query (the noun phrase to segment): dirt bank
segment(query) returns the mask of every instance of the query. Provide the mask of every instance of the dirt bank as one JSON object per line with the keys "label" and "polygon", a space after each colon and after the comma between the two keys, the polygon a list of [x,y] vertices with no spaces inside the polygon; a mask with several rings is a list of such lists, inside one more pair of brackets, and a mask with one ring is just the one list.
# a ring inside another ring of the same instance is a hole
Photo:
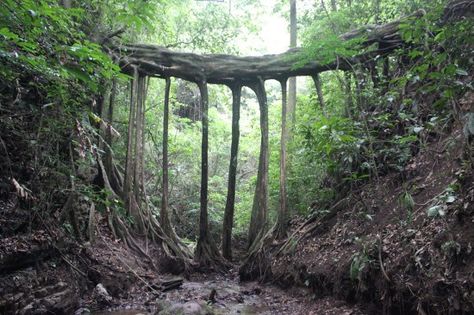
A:
{"label": "dirt bank", "polygon": [[426,146],[418,155],[414,157],[402,172],[389,174],[351,193],[337,212],[330,215],[322,213],[313,226],[312,231],[290,246],[272,262],[273,274],[283,286],[299,285],[310,288],[317,297],[334,296],[349,302],[365,303],[371,314],[465,314],[474,312],[474,268],[472,250],[474,242],[474,192],[472,171],[465,168],[462,161],[464,139],[460,128]]}

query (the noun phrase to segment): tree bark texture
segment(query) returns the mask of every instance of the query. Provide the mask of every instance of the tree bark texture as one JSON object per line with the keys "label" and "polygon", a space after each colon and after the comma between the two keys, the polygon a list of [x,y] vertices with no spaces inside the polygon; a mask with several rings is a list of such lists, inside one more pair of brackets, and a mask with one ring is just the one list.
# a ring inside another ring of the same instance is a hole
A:
{"label": "tree bark texture", "polygon": [[133,166],[133,170],[134,174],[133,191],[137,202],[140,207],[141,204],[141,197],[140,190],[142,185],[141,172],[141,162],[143,154],[141,144],[142,144],[143,130],[143,121],[142,117],[144,112],[144,104],[145,76],[139,76],[138,81],[137,97],[136,120],[136,124],[135,139],[134,143],[135,147],[135,156]]}
{"label": "tree bark texture", "polygon": [[201,158],[201,180],[200,203],[199,239],[207,239],[208,231],[208,89],[206,81],[199,83],[199,87],[201,95],[202,121],[202,135]]}
{"label": "tree bark texture", "polygon": [[320,104],[320,108],[324,115],[325,113],[325,104],[322,90],[322,86],[319,73],[312,76],[313,81],[315,85],[316,90],[319,104]]}
{"label": "tree bark texture", "polygon": [[131,82],[130,108],[129,111],[129,122],[128,127],[127,144],[126,161],[123,192],[123,196],[127,210],[130,213],[129,199],[133,182],[133,169],[134,143],[135,136],[134,135],[136,121],[135,120],[136,99],[137,89],[138,75],[138,71],[137,67],[134,67],[134,78]]}
{"label": "tree bark texture", "polygon": [[268,176],[269,156],[268,139],[269,135],[268,124],[268,109],[266,93],[264,85],[264,81],[260,79],[250,86],[256,94],[258,100],[260,112],[260,124],[261,136],[260,151],[256,186],[251,216],[251,220],[249,230],[249,235],[248,239],[250,247],[255,240],[256,242],[257,234],[265,228],[268,206]]}
{"label": "tree bark texture", "polygon": [[285,237],[287,233],[288,210],[287,199],[287,187],[286,174],[287,170],[286,166],[287,160],[286,144],[288,139],[287,116],[287,81],[281,81],[282,103],[281,131],[280,161],[280,205],[278,217],[277,238],[280,239]]}
{"label": "tree bark texture", "polygon": [[163,153],[162,170],[162,195],[160,217],[160,222],[163,229],[165,233],[169,234],[172,230],[168,215],[168,186],[169,182],[168,169],[169,171],[168,162],[168,143],[169,137],[168,133],[169,129],[169,109],[170,87],[171,83],[170,78],[166,78],[165,89],[164,105],[163,116],[163,140],[162,149]]}
{"label": "tree bark texture", "polygon": [[114,78],[112,82],[112,85],[109,98],[109,102],[106,119],[107,123],[105,133],[105,157],[104,161],[106,174],[109,178],[111,187],[117,195],[121,194],[123,190],[123,183],[121,178],[121,174],[119,174],[114,163],[112,147],[113,139],[112,131],[113,129],[112,125],[114,113],[115,99],[117,91],[117,80]]}
{"label": "tree bark texture", "polygon": [[[296,118],[296,77],[292,77],[289,79],[288,96],[288,109],[291,122],[294,126]],[[297,48],[297,17],[296,0],[290,0],[290,48]]]}
{"label": "tree bark texture", "polygon": [[124,203],[128,213],[133,219],[138,232],[143,232],[145,224],[140,208],[141,198],[137,198],[140,182],[137,170],[140,159],[140,150],[139,148],[141,141],[139,128],[142,129],[142,118],[140,115],[141,109],[138,107],[142,107],[145,95],[143,95],[144,90],[143,87],[144,77],[139,72],[135,67],[132,83],[130,102],[129,121],[127,142],[126,165],[123,194]]}
{"label": "tree bark texture", "polygon": [[219,252],[216,243],[210,237],[208,218],[208,86],[206,80],[198,83],[201,96],[202,122],[201,171],[200,211],[199,228],[199,235],[195,251],[195,260],[201,268],[224,268],[226,264]]}
{"label": "tree bark texture", "polygon": [[232,95],[233,99],[232,106],[232,136],[230,160],[229,167],[228,184],[226,205],[224,215],[222,242],[222,252],[225,259],[232,260],[232,255],[231,242],[234,216],[235,198],[236,182],[237,162],[240,132],[239,128],[240,112],[241,91],[242,87],[239,83],[232,87]]}

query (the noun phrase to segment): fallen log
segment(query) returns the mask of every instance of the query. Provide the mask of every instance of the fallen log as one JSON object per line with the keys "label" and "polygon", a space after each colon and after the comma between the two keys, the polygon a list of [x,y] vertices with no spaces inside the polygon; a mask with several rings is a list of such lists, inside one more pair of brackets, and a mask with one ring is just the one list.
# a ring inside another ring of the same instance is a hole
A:
{"label": "fallen log", "polygon": [[150,285],[150,288],[155,290],[158,291],[164,292],[175,289],[179,288],[183,283],[183,278],[174,278],[165,280],[161,280],[157,282]]}

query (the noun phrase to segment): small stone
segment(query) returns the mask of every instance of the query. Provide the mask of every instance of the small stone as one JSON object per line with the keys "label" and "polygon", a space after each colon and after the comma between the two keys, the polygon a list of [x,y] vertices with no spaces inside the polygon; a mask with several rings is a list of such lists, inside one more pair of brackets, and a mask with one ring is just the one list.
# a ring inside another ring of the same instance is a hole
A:
{"label": "small stone", "polygon": [[31,303],[22,308],[20,312],[18,313],[22,315],[25,314],[29,314],[35,309],[34,304],[35,303]]}
{"label": "small stone", "polygon": [[74,315],[90,315],[91,313],[91,311],[87,308],[79,308],[79,309],[75,311]]}
{"label": "small stone", "polygon": [[183,304],[180,303],[171,305],[170,307],[162,310],[157,314],[162,315],[174,315],[178,314],[187,315],[211,315],[215,313],[206,305],[201,303],[195,302],[187,302]]}
{"label": "small stone", "polygon": [[95,286],[93,293],[93,298],[97,303],[102,304],[109,304],[112,302],[112,298],[104,286],[100,283]]}

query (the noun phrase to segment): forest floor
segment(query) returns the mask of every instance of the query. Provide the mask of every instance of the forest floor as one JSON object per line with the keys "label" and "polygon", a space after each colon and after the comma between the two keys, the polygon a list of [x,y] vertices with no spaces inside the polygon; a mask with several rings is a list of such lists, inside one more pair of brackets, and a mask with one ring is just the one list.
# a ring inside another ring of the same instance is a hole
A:
{"label": "forest floor", "polygon": [[[248,314],[365,314],[361,310],[342,301],[327,297],[315,301],[314,294],[307,288],[295,287],[285,290],[273,285],[254,282],[240,282],[238,278],[237,267],[225,274],[215,274],[192,273],[184,279],[171,274],[163,274],[150,268],[150,263],[130,250],[120,241],[112,239],[105,220],[99,221],[97,237],[93,244],[87,243],[81,245],[75,242],[65,241],[60,231],[47,228],[39,229],[23,234],[12,233],[20,228],[14,224],[23,213],[13,199],[12,201],[0,204],[0,211],[4,237],[0,239],[0,314],[43,314],[47,313],[84,315],[91,313],[97,315],[109,314],[117,315],[156,314]],[[169,267],[169,263],[154,246],[147,246],[143,242],[142,247],[148,248],[148,254],[156,259],[158,271]],[[160,288],[161,281],[171,279],[183,279],[182,286],[163,292]]]}

